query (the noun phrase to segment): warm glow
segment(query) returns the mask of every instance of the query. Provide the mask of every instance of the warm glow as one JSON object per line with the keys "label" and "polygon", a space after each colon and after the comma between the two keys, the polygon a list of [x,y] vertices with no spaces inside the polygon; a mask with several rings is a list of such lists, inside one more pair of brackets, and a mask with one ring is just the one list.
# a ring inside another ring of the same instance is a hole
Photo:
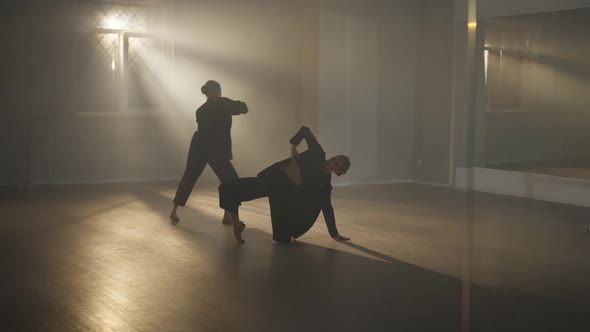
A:
{"label": "warm glow", "polygon": [[477,22],[469,22],[468,24],[468,28],[472,28],[472,29],[477,27]]}
{"label": "warm glow", "polygon": [[108,28],[111,29],[120,29],[122,28],[122,24],[120,20],[116,19],[110,19],[108,22]]}
{"label": "warm glow", "polygon": [[116,68],[115,64],[115,60],[113,58],[111,65],[112,72],[113,70],[114,72]]}

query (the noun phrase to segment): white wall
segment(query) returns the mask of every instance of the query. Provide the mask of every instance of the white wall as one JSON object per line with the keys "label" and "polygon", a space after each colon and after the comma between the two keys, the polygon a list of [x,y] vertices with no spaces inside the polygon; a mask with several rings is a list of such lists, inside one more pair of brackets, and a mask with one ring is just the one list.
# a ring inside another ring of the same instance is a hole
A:
{"label": "white wall", "polygon": [[418,82],[418,95],[416,114],[415,176],[416,180],[429,183],[449,184],[450,138],[453,102],[452,98],[453,90],[452,84],[453,76],[453,41],[454,5],[452,0],[428,0],[423,2],[419,18],[418,60],[417,64]]}
{"label": "white wall", "polygon": [[350,156],[354,165],[347,176],[349,181],[360,181],[375,177],[377,169],[379,88],[378,65],[378,28],[375,21],[332,13],[322,13],[320,17],[320,105],[319,128],[322,144],[329,155],[344,154]]}
{"label": "white wall", "polygon": [[350,1],[324,1],[321,9],[319,22],[319,129],[321,142],[329,155],[348,154],[353,166],[342,182],[382,182],[412,179],[413,132],[413,113],[415,109],[416,87],[416,31],[418,6],[412,1],[368,1],[361,4]]}
{"label": "white wall", "polygon": [[350,155],[353,167],[344,182],[384,182],[406,180],[416,180],[429,183],[448,184],[449,179],[451,119],[452,115],[453,45],[454,1],[425,1],[371,1],[360,3],[353,1],[325,1],[320,16],[320,63],[319,67],[320,137],[328,153],[345,153]]}

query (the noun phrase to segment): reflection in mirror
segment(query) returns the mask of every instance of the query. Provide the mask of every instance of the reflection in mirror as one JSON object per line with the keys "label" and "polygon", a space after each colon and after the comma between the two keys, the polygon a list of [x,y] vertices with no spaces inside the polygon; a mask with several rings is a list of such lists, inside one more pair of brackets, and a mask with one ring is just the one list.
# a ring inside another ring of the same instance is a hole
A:
{"label": "reflection in mirror", "polygon": [[480,90],[480,105],[484,111],[482,129],[483,137],[479,138],[482,148],[482,163],[487,168],[590,180],[590,92],[590,46],[586,35],[590,28],[590,8],[549,13],[533,14],[484,20],[480,26],[483,30],[481,72],[480,84],[486,88]]}

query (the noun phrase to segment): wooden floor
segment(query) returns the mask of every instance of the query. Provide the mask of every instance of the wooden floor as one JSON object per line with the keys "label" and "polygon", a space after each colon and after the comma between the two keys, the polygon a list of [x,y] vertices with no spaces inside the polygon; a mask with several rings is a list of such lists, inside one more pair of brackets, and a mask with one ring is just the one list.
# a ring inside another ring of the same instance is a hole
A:
{"label": "wooden floor", "polygon": [[[334,202],[340,234],[353,238],[349,244],[331,240],[321,217],[311,231],[291,245],[279,246],[272,242],[267,200],[246,203],[240,211],[248,227],[244,233],[245,246],[235,245],[230,227],[221,225],[215,186],[196,189],[187,207],[179,211],[182,221],[174,227],[167,219],[175,184],[163,185],[110,185],[43,187],[5,189],[0,195],[0,320],[3,331],[461,331],[462,313],[469,312],[471,331],[590,331],[590,233],[584,229],[590,225],[589,209],[478,193],[473,203],[467,204],[465,192],[415,185],[346,187],[334,189]],[[462,305],[465,252],[473,254],[467,265],[473,275],[468,306]],[[467,246],[465,231],[469,221],[473,227],[473,246]]]}

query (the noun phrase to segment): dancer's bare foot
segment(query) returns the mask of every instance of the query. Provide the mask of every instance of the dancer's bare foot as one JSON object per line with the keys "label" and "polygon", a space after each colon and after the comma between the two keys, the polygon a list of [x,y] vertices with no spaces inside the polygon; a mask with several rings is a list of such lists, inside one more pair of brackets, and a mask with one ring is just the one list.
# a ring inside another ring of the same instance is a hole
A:
{"label": "dancer's bare foot", "polygon": [[174,204],[174,205],[169,217],[172,223],[176,224],[177,223],[181,220],[180,219],[177,214],[177,211],[178,205]]}
{"label": "dancer's bare foot", "polygon": [[239,223],[234,223],[233,226],[233,230],[236,240],[239,244],[243,244],[245,242],[242,238],[241,235],[244,230],[246,226],[242,221],[237,222]]}
{"label": "dancer's bare foot", "polygon": [[226,212],[224,215],[223,219],[222,220],[222,224],[225,225],[232,225],[233,223],[231,218],[229,214]]}

